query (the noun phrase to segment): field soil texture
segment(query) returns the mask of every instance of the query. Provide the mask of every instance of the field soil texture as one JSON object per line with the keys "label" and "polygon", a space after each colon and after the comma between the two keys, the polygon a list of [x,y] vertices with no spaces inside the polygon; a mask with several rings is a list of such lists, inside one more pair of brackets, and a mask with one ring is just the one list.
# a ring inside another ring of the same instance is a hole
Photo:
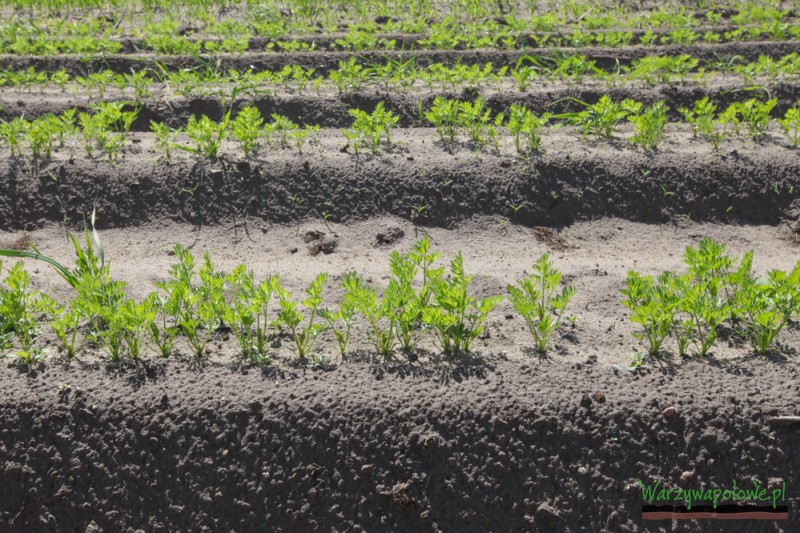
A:
{"label": "field soil texture", "polygon": [[[169,359],[148,348],[142,358],[111,361],[97,343],[87,343],[70,359],[47,324],[38,343],[49,356],[25,366],[9,356],[0,373],[0,532],[495,531],[800,531],[800,325],[795,313],[766,355],[758,355],[734,328],[723,324],[708,356],[679,356],[671,339],[661,355],[634,369],[630,355],[644,349],[621,292],[631,269],[655,277],[665,271],[685,271],[684,251],[711,237],[737,259],[753,251],[753,272],[792,271],[800,258],[800,159],[777,122],[800,98],[796,79],[746,88],[733,73],[719,71],[704,84],[689,81],[666,84],[537,83],[522,92],[507,78],[474,90],[448,91],[371,86],[338,94],[331,85],[317,92],[273,88],[224,102],[219,93],[177,95],[169,83],[154,84],[148,97],[125,108],[137,112],[117,159],[87,155],[77,133],[44,157],[28,157],[0,143],[0,250],[35,250],[72,268],[75,252],[66,230],[80,238],[93,216],[112,278],[126,282],[126,294],[139,302],[169,277],[177,243],[190,249],[198,265],[207,251],[217,268],[228,273],[243,262],[258,280],[275,273],[298,300],[317,275],[326,271],[325,307],[343,300],[341,283],[354,270],[382,293],[391,279],[390,253],[405,253],[426,236],[444,268],[461,252],[471,295],[482,298],[505,294],[508,285],[530,274],[535,260],[546,253],[576,292],[546,354],[536,352],[524,320],[506,298],[498,303],[468,353],[444,354],[432,335],[422,335],[414,351],[378,355],[364,320],[353,325],[347,359],[341,360],[333,331],[321,333],[314,359],[301,363],[285,329],[271,341],[269,365],[245,361],[229,327],[214,331],[200,359],[180,337]],[[329,51],[338,35],[321,35],[317,52],[262,52],[268,38],[252,38],[245,53],[195,56],[141,52],[141,38],[121,37],[122,53],[98,56],[1,54],[0,68],[82,74],[108,69],[123,74],[153,65],[171,72],[216,63],[216,69],[275,70],[295,64],[327,74],[352,57],[366,64],[415,57],[422,64],[515,66],[521,53],[560,58],[565,49]],[[296,148],[261,145],[246,157],[230,135],[213,158],[187,152],[184,131],[174,138],[169,161],[151,124],[180,128],[201,114],[218,123],[248,107],[320,128],[317,140]],[[643,520],[643,484],[685,489],[731,489],[737,487],[784,491],[789,518],[781,520]],[[446,144],[424,114],[440,97],[473,102],[480,96],[493,117],[520,103],[536,114],[562,114],[559,125],[544,132],[540,149],[523,157],[503,128],[495,146],[479,146],[464,134]],[[643,56],[688,54],[706,62],[779,58],[800,50],[799,42],[787,40],[574,48],[604,70],[626,67]],[[635,125],[622,119],[608,140],[579,131],[570,118],[603,96],[667,105],[668,131],[655,150],[631,144]],[[739,132],[715,147],[681,118],[680,109],[708,96],[722,109],[754,95],[776,98],[772,119],[756,141]],[[130,101],[130,91],[111,87],[103,98],[50,86],[33,92],[0,86],[0,124],[91,110],[97,101]],[[390,143],[357,152],[342,132],[353,125],[352,108],[372,110],[381,102],[399,118]],[[27,258],[32,289],[69,303],[77,292],[46,263]],[[420,37],[397,34],[398,48]],[[2,281],[15,261],[3,257]],[[716,31],[732,27],[727,13]]]}

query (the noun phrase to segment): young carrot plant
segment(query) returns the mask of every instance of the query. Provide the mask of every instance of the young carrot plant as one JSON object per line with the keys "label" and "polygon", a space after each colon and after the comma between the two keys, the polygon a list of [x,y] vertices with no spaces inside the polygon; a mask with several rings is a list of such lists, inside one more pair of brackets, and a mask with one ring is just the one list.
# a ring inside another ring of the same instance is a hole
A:
{"label": "young carrot plant", "polygon": [[413,286],[413,281],[418,271],[418,266],[412,257],[408,254],[402,254],[395,251],[391,253],[390,264],[391,276],[384,295],[387,312],[392,314],[394,318],[396,336],[402,350],[408,354],[414,350],[416,343],[416,336],[423,307],[422,300],[429,289],[428,285],[423,286],[422,295],[418,295]]}
{"label": "young carrot plant", "polygon": [[[483,99],[479,97],[475,102],[459,102],[457,120],[458,125],[466,131],[469,138],[479,149],[483,149],[489,142],[492,138],[496,137],[496,131],[491,123],[491,110],[485,109]],[[501,125],[504,117],[501,113],[495,119],[495,125]]]}
{"label": "young carrot plant", "polygon": [[280,147],[285,148],[289,146],[289,140],[293,133],[298,130],[298,126],[287,117],[273,113],[271,116],[273,120],[272,124],[267,124],[264,129],[264,132],[268,145],[272,146],[275,137],[277,137]]}
{"label": "young carrot plant", "polygon": [[44,353],[42,349],[33,346],[42,332],[39,320],[43,315],[52,316],[58,314],[58,304],[50,297],[30,288],[32,280],[30,275],[25,269],[21,262],[17,262],[8,272],[3,282],[5,287],[0,286],[0,334],[3,338],[3,344],[10,345],[12,339],[16,339],[19,348],[10,355],[15,358],[23,365],[28,365],[37,361]]}
{"label": "young carrot plant", "polygon": [[661,351],[663,343],[668,337],[672,329],[678,297],[671,288],[669,282],[673,275],[670,271],[663,274],[656,281],[650,276],[644,276],[637,272],[631,270],[627,275],[626,286],[622,291],[623,297],[622,304],[631,310],[630,320],[642,327],[642,331],[637,331],[632,334],[635,338],[644,344],[650,355],[658,355]]}
{"label": "young carrot plant", "polygon": [[718,151],[723,142],[731,136],[731,132],[729,129],[730,121],[719,118],[715,119],[709,115],[705,115],[697,117],[697,129],[701,136],[711,144],[716,152]]}
{"label": "young carrot plant", "polygon": [[319,317],[323,300],[322,295],[323,287],[329,275],[322,273],[315,278],[306,290],[307,298],[301,302],[302,306],[309,310],[308,325],[304,328],[300,327],[305,318],[305,313],[297,309],[297,303],[291,300],[291,292],[283,290],[278,291],[280,309],[278,320],[290,330],[297,354],[301,361],[305,361],[308,354],[313,351],[318,336],[327,329],[327,324],[320,322],[315,323],[315,319]]}
{"label": "young carrot plant", "polygon": [[173,354],[175,340],[180,332],[178,325],[174,324],[169,321],[169,315],[167,311],[167,300],[165,296],[154,292],[148,295],[143,302],[143,306],[146,311],[145,322],[145,327],[150,341],[161,357],[166,358]]}
{"label": "young carrot plant", "polygon": [[230,133],[229,122],[230,124],[230,111],[228,111],[223,119],[220,123],[215,122],[205,115],[198,119],[193,115],[189,117],[187,124],[183,132],[193,144],[193,146],[175,143],[173,145],[174,147],[194,154],[209,160],[213,160],[217,158],[223,142],[229,137]]}
{"label": "young carrot plant", "polygon": [[86,121],[91,123],[90,128],[93,139],[97,146],[105,152],[110,162],[116,160],[124,145],[131,127],[138,114],[138,110],[124,111],[125,102],[102,102],[89,105],[95,113]]}
{"label": "young carrot plant", "polygon": [[511,70],[511,78],[516,82],[518,90],[521,92],[525,92],[529,86],[539,75],[537,68],[533,66],[527,66],[523,64],[526,59],[533,59],[528,56],[522,56],[517,62],[515,68]]}
{"label": "young carrot plant", "polygon": [[329,74],[330,81],[334,83],[340,94],[349,90],[352,91],[359,89],[372,80],[373,76],[373,71],[369,68],[358,64],[356,58],[352,58],[344,62],[340,61],[337,70],[332,70]]}
{"label": "young carrot plant", "polygon": [[433,105],[429,111],[425,112],[425,116],[428,121],[435,126],[442,143],[451,143],[455,141],[457,130],[459,123],[459,102],[454,100],[447,100],[440,97],[436,97]]}
{"label": "young carrot plant", "polygon": [[155,147],[161,150],[167,163],[171,163],[172,148],[174,144],[174,132],[165,124],[156,122],[151,120],[150,124],[150,128],[155,137]]}
{"label": "young carrot plant", "polygon": [[28,124],[26,131],[26,139],[31,155],[32,159],[49,158],[51,157],[54,146],[60,135],[60,128],[61,124],[53,114],[48,114],[41,118],[34,120]]}
{"label": "young carrot plant", "polygon": [[136,102],[140,103],[151,95],[150,86],[154,81],[147,75],[147,71],[143,70],[138,71],[132,71],[131,74],[123,74],[124,88],[131,88]]}
{"label": "young carrot plant", "polygon": [[686,122],[691,125],[693,136],[696,139],[701,130],[701,123],[706,124],[713,123],[715,113],[717,106],[709,101],[709,97],[705,97],[695,102],[692,109],[684,107],[677,109],[683,116]]}
{"label": "young carrot plant", "polygon": [[469,283],[473,277],[464,273],[462,256],[459,252],[450,265],[450,277],[437,276],[430,280],[433,304],[422,310],[422,322],[434,332],[441,348],[446,354],[469,352],[472,343],[483,331],[483,325],[492,309],[502,300],[501,295],[478,299],[468,294]]}
{"label": "young carrot plant", "polygon": [[518,104],[512,104],[510,110],[508,123],[506,125],[509,133],[513,138],[515,147],[518,155],[522,157],[529,157],[533,154],[539,152],[541,148],[542,137],[541,130],[550,120],[552,114],[546,113],[539,117],[537,117],[529,110],[525,107]]}
{"label": "young carrot plant", "polygon": [[259,139],[261,135],[261,127],[263,123],[263,119],[257,108],[249,106],[242,109],[237,116],[231,123],[231,133],[233,137],[239,144],[245,157],[249,157],[257,148]]}
{"label": "young carrot plant", "polygon": [[119,319],[122,323],[121,336],[126,349],[127,354],[131,359],[136,360],[140,359],[148,339],[148,330],[149,326],[155,319],[155,311],[149,305],[149,301],[136,302],[132,299],[126,299],[119,308]]}
{"label": "young carrot plant", "polygon": [[792,148],[798,148],[800,145],[800,101],[795,106],[787,110],[783,118],[778,120],[779,123]]}
{"label": "young carrot plant", "polygon": [[507,285],[508,297],[517,313],[523,317],[533,338],[536,351],[540,353],[546,353],[548,346],[560,323],[566,308],[575,293],[575,289],[571,287],[565,287],[558,293],[562,275],[554,266],[547,253],[538,259],[533,265],[531,275],[518,281],[516,285]]}
{"label": "young carrot plant", "polygon": [[373,344],[380,355],[388,358],[395,346],[395,338],[397,323],[397,317],[389,308],[388,299],[379,299],[375,288],[366,284],[362,277],[354,274],[343,279],[342,284],[346,292],[346,298],[351,301],[355,310],[367,321],[369,328],[367,335],[368,340]]}
{"label": "young carrot plant", "polygon": [[738,136],[741,132],[742,117],[741,110],[742,102],[734,102],[728,106],[725,110],[720,113],[718,117],[718,121],[725,126],[730,129],[732,133]]}
{"label": "young carrot plant", "polygon": [[74,134],[76,129],[75,123],[76,117],[76,109],[68,109],[57,118],[56,134],[58,138],[59,147],[65,147],[65,139],[69,136]]}
{"label": "young carrot plant", "polygon": [[[347,291],[335,312],[326,308],[320,311],[320,316],[328,323],[328,327],[334,334],[342,363],[347,360],[347,348],[349,341],[352,327],[355,322],[356,308],[355,294],[351,291]],[[341,287],[347,289],[348,286],[352,286],[358,275],[354,272],[348,272],[342,277]]]}
{"label": "young carrot plant", "polygon": [[717,339],[718,327],[730,318],[730,307],[726,299],[714,295],[715,291],[720,288],[724,278],[716,277],[706,282],[702,282],[689,273],[682,276],[672,275],[666,280],[678,298],[676,308],[675,321],[673,333],[677,341],[679,356],[687,355],[688,348],[693,344],[697,346],[698,355],[703,356],[707,355]]}
{"label": "young carrot plant", "polygon": [[667,124],[667,108],[663,101],[659,101],[651,106],[628,116],[628,120],[635,126],[635,134],[631,137],[630,141],[634,144],[640,145],[644,151],[655,150],[664,138]]}
{"label": "young carrot plant", "polygon": [[226,303],[224,299],[226,274],[216,271],[209,255],[205,254],[203,264],[197,273],[201,282],[198,286],[192,283],[195,273],[194,259],[190,251],[181,245],[176,245],[173,250],[178,262],[170,268],[171,279],[155,284],[167,294],[164,300],[164,311],[185,336],[190,349],[197,359],[202,358],[213,333],[222,323]]}
{"label": "young carrot plant", "polygon": [[86,334],[88,340],[102,348],[108,355],[110,360],[115,362],[120,360],[124,354],[125,344],[124,334],[125,322],[121,312],[122,307],[127,298],[124,282],[111,280],[106,277],[96,277],[90,274],[85,274],[80,277],[76,287],[77,297],[73,300],[72,305],[87,323]]}
{"label": "young carrot plant", "polygon": [[317,137],[320,127],[319,125],[307,125],[301,129],[299,128],[294,130],[289,133],[289,136],[292,140],[298,153],[302,154],[305,145],[312,142],[317,144]]}
{"label": "young carrot plant", "polygon": [[757,279],[747,276],[742,279],[742,285],[736,295],[735,304],[737,315],[741,317],[742,332],[758,355],[764,355],[772,349],[779,333],[788,325],[790,320],[800,312],[800,261],[790,273],[777,270],[770,271],[767,276]]}
{"label": "young carrot plant", "polygon": [[611,138],[615,128],[621,120],[625,118],[632,112],[636,112],[636,103],[631,100],[626,100],[621,103],[616,103],[607,95],[603,95],[596,104],[586,104],[584,110],[575,115],[574,122],[579,128],[585,137],[591,134],[604,138]]}
{"label": "young carrot plant", "polygon": [[756,99],[749,99],[744,102],[738,103],[738,111],[749,130],[751,138],[755,141],[760,140],[766,133],[769,123],[770,113],[777,104],[777,99],[773,98],[764,102]]}
{"label": "young carrot plant", "polygon": [[26,120],[20,117],[16,117],[9,121],[4,121],[0,122],[0,140],[4,141],[9,148],[12,157],[17,157],[22,155],[22,141],[25,137],[29,124]]}
{"label": "young carrot plant", "polygon": [[74,357],[80,347],[78,335],[80,325],[82,321],[82,316],[74,309],[61,308],[53,317],[50,326],[58,339],[59,343],[59,350],[70,358]]}
{"label": "young carrot plant", "polygon": [[242,354],[249,362],[257,364],[266,364],[271,360],[266,350],[275,337],[274,330],[277,324],[277,319],[270,319],[269,306],[274,296],[282,292],[278,275],[271,276],[259,283],[256,282],[252,271],[247,271],[244,265],[238,265],[229,276],[229,282],[233,290],[233,295],[229,304],[225,311],[224,320],[230,327],[239,344]]}
{"label": "young carrot plant", "polygon": [[391,145],[391,132],[399,121],[399,117],[390,111],[385,110],[383,102],[379,102],[374,111],[370,114],[358,109],[351,109],[347,112],[354,118],[353,127],[353,132],[348,131],[344,134],[353,145],[354,141],[360,145],[363,141],[368,145],[373,155],[377,153],[381,139],[385,138],[386,145]]}

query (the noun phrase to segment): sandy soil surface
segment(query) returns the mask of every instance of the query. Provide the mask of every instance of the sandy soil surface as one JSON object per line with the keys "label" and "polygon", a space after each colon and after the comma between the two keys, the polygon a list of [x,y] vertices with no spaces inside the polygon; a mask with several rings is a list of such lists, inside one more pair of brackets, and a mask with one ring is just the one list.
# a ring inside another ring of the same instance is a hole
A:
{"label": "sandy soil surface", "polygon": [[[456,229],[422,228],[397,218],[374,218],[364,222],[345,224],[310,222],[287,226],[244,220],[234,225],[196,228],[188,225],[167,224],[106,230],[101,233],[114,276],[128,283],[131,294],[139,298],[156,289],[154,282],[164,280],[175,260],[171,251],[176,242],[190,247],[197,260],[208,251],[218,268],[228,271],[243,262],[259,277],[280,273],[284,283],[298,295],[320,271],[330,273],[326,296],[332,306],[342,294],[337,283],[345,272],[355,270],[383,290],[389,275],[389,255],[392,250],[408,251],[415,240],[429,234],[435,248],[443,253],[440,263],[445,265],[461,250],[468,273],[473,274],[473,293],[480,297],[505,293],[505,286],[530,273],[531,263],[541,255],[549,252],[564,276],[564,282],[578,289],[567,313],[577,318],[574,328],[566,320],[549,356],[552,360],[570,364],[591,359],[604,366],[628,364],[630,351],[642,349],[630,335],[634,328],[619,298],[629,269],[656,276],[665,270],[684,270],[683,255],[685,248],[707,236],[727,245],[730,256],[739,257],[749,249],[755,253],[755,273],[762,274],[771,269],[790,270],[800,258],[800,250],[785,228],[690,223],[660,225],[633,223],[615,218],[581,223],[556,229],[531,229],[513,225],[502,227],[492,218],[460,224]],[[540,359],[531,351],[531,340],[524,323],[506,300],[495,309],[488,323],[486,338],[479,340],[474,348],[480,353],[498,355],[520,362]],[[26,233],[40,251],[67,264],[74,256],[63,228],[51,227]],[[72,290],[44,264],[30,263],[36,288],[69,300]],[[733,334],[724,336],[713,353],[715,359],[748,357],[751,351]],[[212,358],[227,361],[236,359],[235,339],[224,341],[219,336],[211,351]],[[800,331],[790,328],[782,336],[784,357],[793,358],[800,343]],[[318,240],[306,244],[306,235],[317,231],[336,243],[333,253],[319,253],[315,246]],[[324,336],[319,351],[336,362],[336,344],[331,334]],[[354,351],[369,352],[363,324],[354,331]],[[428,360],[437,350],[429,336],[420,343],[421,357]],[[295,357],[286,338],[275,354],[288,363]],[[24,237],[23,232],[0,233],[0,245],[7,246]],[[396,240],[390,244],[379,244],[391,236]],[[186,345],[179,348],[188,356]]]}

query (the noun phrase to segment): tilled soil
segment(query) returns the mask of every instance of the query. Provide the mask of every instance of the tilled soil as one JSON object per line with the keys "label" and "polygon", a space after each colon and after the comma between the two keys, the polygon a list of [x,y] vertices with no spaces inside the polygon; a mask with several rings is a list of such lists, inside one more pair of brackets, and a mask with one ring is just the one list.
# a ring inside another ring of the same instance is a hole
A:
{"label": "tilled soil", "polygon": [[[775,353],[757,358],[734,331],[724,330],[710,357],[652,359],[641,373],[628,372],[629,352],[639,349],[619,293],[629,268],[649,274],[681,268],[684,248],[707,236],[724,243],[735,257],[754,249],[756,272],[792,268],[798,259],[800,165],[776,127],[762,143],[726,141],[718,153],[677,126],[657,152],[644,154],[625,141],[631,132],[623,127],[612,142],[583,142],[571,127],[544,136],[544,154],[525,161],[515,156],[509,139],[503,139],[499,154],[481,152],[463,142],[444,148],[431,129],[397,131],[392,149],[355,156],[339,131],[322,131],[319,144],[302,153],[264,148],[258,157],[243,161],[229,142],[219,162],[199,162],[179,153],[169,166],[154,149],[152,136],[136,131],[118,163],[86,158],[75,143],[36,163],[2,154],[0,169],[0,248],[23,248],[29,243],[65,264],[74,256],[63,230],[74,229],[95,209],[113,276],[127,282],[130,295],[142,297],[167,275],[175,242],[189,245],[197,258],[208,251],[219,268],[229,270],[243,261],[260,277],[277,272],[297,296],[318,272],[330,272],[325,302],[336,302],[340,276],[354,268],[381,289],[387,284],[389,252],[405,250],[427,233],[446,264],[460,249],[476,296],[499,294],[549,251],[567,283],[578,288],[566,320],[546,357],[535,355],[523,323],[505,301],[493,312],[470,357],[446,358],[426,336],[412,357],[399,353],[386,360],[376,357],[361,325],[355,328],[349,361],[339,361],[332,337],[322,336],[317,353],[328,359],[317,366],[299,366],[285,336],[273,345],[273,364],[262,367],[243,366],[232,339],[216,333],[203,362],[192,361],[183,342],[169,361],[148,352],[143,362],[112,364],[89,346],[70,362],[54,356],[31,369],[0,368],[0,530],[7,531],[602,531],[797,531],[798,425],[774,420],[797,415],[799,329],[794,322],[782,333]],[[645,521],[641,520],[642,491],[637,481],[675,488],[787,487],[788,522]],[[744,43],[708,46],[591,50],[600,67],[655,53],[692,53],[703,58],[781,56],[797,50],[797,43]],[[201,60],[136,54],[92,59],[1,57],[0,66],[77,71],[108,67],[124,73],[148,60],[164,59],[168,68],[192,67]],[[341,98],[260,100],[262,111],[323,118],[340,128],[345,108],[374,103],[377,93]],[[288,62],[325,70],[350,57],[383,60],[383,53],[248,54],[222,57],[220,68],[279,68]],[[425,52],[423,61],[513,64],[520,52]],[[67,302],[72,290],[42,263],[27,262],[35,287]],[[213,99],[177,101],[177,117],[219,109]],[[60,110],[53,98],[29,104],[33,111]],[[785,106],[794,87],[775,88]],[[674,100],[697,96],[681,88]],[[648,95],[659,99],[670,92],[659,88]],[[490,105],[508,105],[499,95]]]}
{"label": "tilled soil", "polygon": [[[794,482],[799,474],[797,426],[774,425],[773,417],[796,415],[800,386],[796,350],[800,343],[796,327],[784,332],[780,353],[759,359],[740,343],[721,340],[710,358],[652,360],[642,375],[627,372],[628,352],[636,348],[618,293],[629,267],[649,273],[681,268],[682,248],[707,235],[728,244],[733,256],[754,249],[757,269],[790,268],[799,254],[784,230],[775,227],[702,224],[647,225],[609,219],[553,230],[512,226],[500,230],[491,219],[462,225],[453,230],[430,228],[427,232],[446,260],[462,249],[477,295],[496,293],[522,274],[538,254],[549,252],[577,292],[569,311],[579,316],[576,328],[564,327],[548,357],[532,355],[524,325],[501,303],[470,358],[444,359],[424,340],[414,363],[400,354],[389,360],[365,359],[364,328],[355,330],[351,361],[339,364],[332,339],[322,338],[319,352],[331,356],[328,371],[296,366],[287,342],[274,351],[275,363],[262,368],[241,366],[232,341],[214,340],[207,361],[193,364],[181,343],[176,358],[164,361],[149,353],[144,362],[111,365],[90,351],[67,363],[55,358],[27,372],[8,367],[0,373],[4,397],[0,405],[0,518],[8,531],[309,531],[313,530],[558,531],[792,531],[798,527]],[[237,226],[196,228],[172,224],[105,230],[102,235],[115,277],[128,281],[131,294],[141,296],[166,274],[173,242],[191,245],[196,256],[210,250],[220,269],[245,261],[259,276],[281,271],[285,284],[298,292],[318,271],[329,271],[333,280],[354,267],[380,287],[385,284],[390,250],[406,250],[423,231],[405,220],[383,218],[345,225],[314,223],[283,227],[248,220]],[[641,519],[642,491],[637,480],[676,487],[712,488],[788,485],[789,522],[646,522]],[[29,237],[46,254],[66,261],[71,252],[60,227],[2,235],[4,247]],[[47,268],[30,263],[36,287],[65,299],[71,290]],[[303,238],[313,230],[338,240],[333,253],[312,255]]]}
{"label": "tilled soil", "polygon": [[[774,416],[795,414],[800,385],[797,363],[756,360],[711,364],[705,361],[661,366],[640,377],[604,365],[519,361],[489,356],[468,366],[384,365],[349,364],[330,372],[276,369],[240,369],[217,364],[192,369],[184,362],[113,366],[54,365],[29,373],[4,370],[0,375],[3,392],[0,455],[0,517],[6,531],[373,531],[796,531],[798,526],[796,482],[800,471],[798,426],[772,426]],[[772,488],[788,483],[789,522],[728,521],[646,522],[641,519],[642,491],[637,481],[674,487],[753,487],[753,482]]]}
{"label": "tilled soil", "polygon": [[442,147],[434,129],[400,130],[393,135],[394,147],[372,156],[365,147],[357,157],[339,130],[322,132],[319,146],[308,146],[301,155],[293,149],[261,147],[259,157],[243,161],[235,145],[228,143],[219,162],[196,161],[174,149],[174,162],[168,165],[154,148],[152,134],[131,134],[128,151],[116,163],[80,157],[84,149],[76,145],[58,151],[50,161],[30,163],[19,157],[0,161],[0,229],[32,228],[66,220],[75,226],[96,207],[100,227],[118,227],[168,220],[202,225],[228,223],[247,217],[281,223],[309,220],[348,221],[386,215],[399,216],[423,225],[449,225],[481,214],[525,225],[555,226],[608,217],[660,224],[681,220],[776,224],[800,219],[800,162],[779,131],[771,131],[763,143],[727,141],[717,153],[708,144],[675,126],[657,153],[645,153],[630,146],[625,130],[612,141],[583,141],[572,128],[548,133],[543,142],[544,155],[526,161],[515,156],[512,140],[502,139],[499,155],[462,143]]}

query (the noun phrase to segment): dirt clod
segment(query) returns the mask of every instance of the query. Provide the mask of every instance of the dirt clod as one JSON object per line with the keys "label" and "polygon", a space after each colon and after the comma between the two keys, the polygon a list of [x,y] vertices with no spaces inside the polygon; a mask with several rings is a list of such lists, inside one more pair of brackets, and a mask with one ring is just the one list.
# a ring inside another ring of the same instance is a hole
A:
{"label": "dirt clod", "polygon": [[538,226],[534,226],[531,230],[538,241],[549,246],[552,250],[561,251],[565,250],[569,247],[566,239],[561,235],[551,228]]}
{"label": "dirt clod", "polygon": [[536,510],[536,516],[547,528],[555,529],[559,527],[561,520],[561,514],[553,507],[546,503],[541,503]]}
{"label": "dirt clod", "polygon": [[376,246],[390,245],[394,244],[405,236],[405,232],[400,228],[396,226],[390,226],[376,234]]}
{"label": "dirt clod", "polygon": [[314,256],[318,255],[321,252],[327,255],[333,253],[338,245],[338,238],[326,236],[320,240],[312,241],[308,246],[309,253]]}
{"label": "dirt clod", "polygon": [[311,243],[315,241],[320,241],[324,238],[326,234],[319,230],[307,230],[303,236],[303,240],[306,244]]}
{"label": "dirt clod", "polygon": [[20,251],[29,248],[31,241],[30,237],[25,231],[21,236],[12,242],[5,244],[1,245],[0,248],[12,250],[16,250]]}
{"label": "dirt clod", "polygon": [[606,399],[606,397],[605,393],[597,391],[593,396],[592,399],[597,403],[605,403]]}
{"label": "dirt clod", "polygon": [[409,493],[412,483],[408,481],[402,483],[398,483],[393,486],[391,492],[392,497],[395,503],[403,507],[412,505],[414,502]]}

